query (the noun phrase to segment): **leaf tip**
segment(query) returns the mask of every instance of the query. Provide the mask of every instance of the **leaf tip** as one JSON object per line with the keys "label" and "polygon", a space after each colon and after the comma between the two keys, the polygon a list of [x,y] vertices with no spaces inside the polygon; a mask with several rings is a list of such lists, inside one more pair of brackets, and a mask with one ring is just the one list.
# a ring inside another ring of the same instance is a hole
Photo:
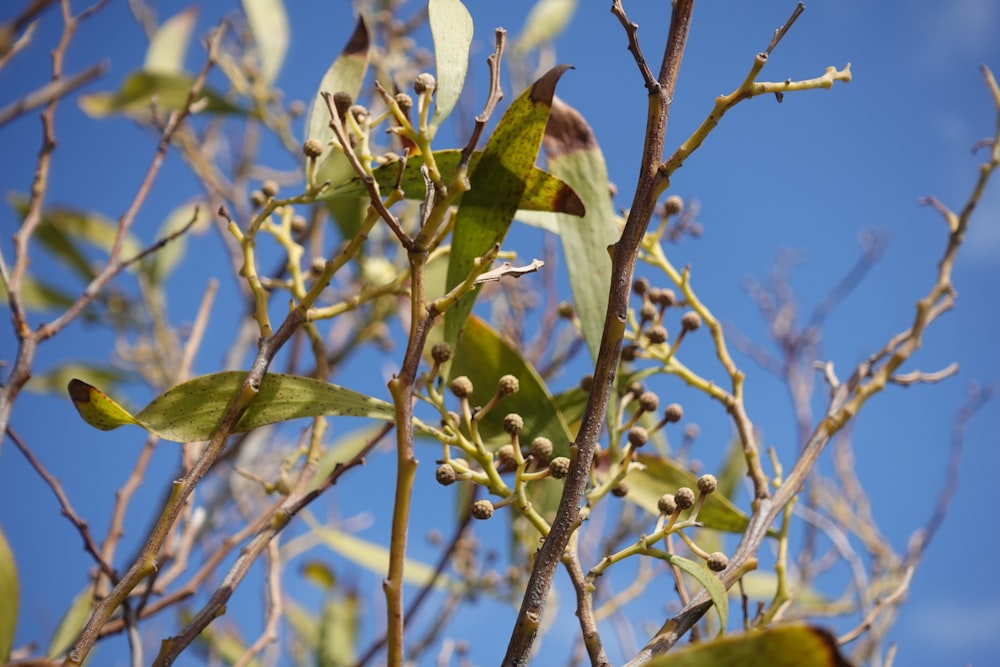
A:
{"label": "leaf tip", "polygon": [[532,85],[531,98],[533,102],[546,104],[547,105],[551,104],[554,94],[555,87],[564,72],[570,69],[575,69],[572,65],[566,64],[562,64],[554,67],[547,72]]}

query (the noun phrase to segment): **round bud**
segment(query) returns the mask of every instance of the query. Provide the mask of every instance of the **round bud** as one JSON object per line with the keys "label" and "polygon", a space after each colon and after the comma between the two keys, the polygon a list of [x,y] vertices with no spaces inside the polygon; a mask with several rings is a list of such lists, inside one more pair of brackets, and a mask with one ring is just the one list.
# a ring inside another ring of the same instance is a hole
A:
{"label": "round bud", "polygon": [[655,294],[655,300],[651,289],[650,299],[652,302],[662,307],[669,307],[675,304],[677,301],[675,292],[671,289],[667,288],[662,288]]}
{"label": "round bud", "polygon": [[612,488],[611,492],[613,496],[621,498],[626,496],[629,491],[629,487],[625,481],[620,481],[616,486]]}
{"label": "round bud", "polygon": [[294,100],[289,104],[288,111],[289,115],[293,118],[299,118],[304,114],[306,110],[306,106],[304,101],[300,100]]}
{"label": "round bud", "polygon": [[485,520],[491,518],[494,512],[494,507],[492,502],[487,499],[481,499],[474,502],[471,507],[471,513],[473,517],[479,520]]}
{"label": "round bud", "polygon": [[655,320],[659,312],[656,306],[650,302],[644,302],[640,309],[639,314],[641,321],[650,321]]}
{"label": "round bud", "polygon": [[665,213],[668,215],[674,215],[680,212],[683,207],[683,202],[682,198],[676,195],[672,195],[666,199],[664,205]]}
{"label": "round bud", "polygon": [[305,141],[302,149],[305,156],[313,159],[317,158],[322,154],[323,148],[322,142],[314,138],[310,138]]}
{"label": "round bud", "polygon": [[454,468],[448,462],[437,466],[435,473],[436,481],[443,486],[448,486],[455,482],[457,478],[457,474]]}
{"label": "round bud", "polygon": [[325,268],[326,264],[326,260],[321,257],[315,257],[311,262],[310,269],[310,273],[315,277],[321,275]]}
{"label": "round bud", "polygon": [[517,376],[506,374],[499,379],[498,386],[498,392],[502,397],[516,393],[519,389],[519,382]]}
{"label": "round bud", "polygon": [[650,285],[648,280],[644,277],[640,277],[635,280],[632,287],[634,293],[640,296],[646,294],[649,289]]}
{"label": "round bud", "polygon": [[697,481],[697,487],[700,493],[705,494],[710,494],[716,491],[717,487],[717,480],[715,476],[711,474],[704,474],[699,477]]}
{"label": "round bud", "polygon": [[295,214],[291,219],[290,224],[292,234],[296,236],[301,236],[307,229],[308,223],[305,217],[299,214]]}
{"label": "round bud", "polygon": [[690,509],[694,504],[696,499],[694,491],[687,487],[681,487],[675,492],[674,497],[678,507],[682,510]]}
{"label": "round bud", "polygon": [[635,448],[642,447],[648,440],[648,433],[646,429],[640,426],[633,426],[628,433],[628,442]]}
{"label": "round bud", "polygon": [[266,201],[266,196],[259,190],[254,190],[250,196],[250,203],[254,208],[258,208],[262,206]]}
{"label": "round bud", "polygon": [[500,447],[496,452],[497,468],[502,470],[506,470],[516,468],[517,462],[513,445],[507,444]]}
{"label": "round bud", "polygon": [[684,438],[689,440],[693,440],[699,437],[700,433],[700,427],[696,424],[688,424],[684,429],[683,434]]}
{"label": "round bud", "polygon": [[520,433],[524,426],[524,422],[522,416],[516,413],[510,413],[505,416],[502,423],[504,431],[509,434],[514,435]]}
{"label": "round bud", "polygon": [[622,347],[621,354],[621,360],[627,362],[634,361],[638,356],[640,349],[638,345],[632,344],[627,344]]}
{"label": "round bud", "polygon": [[560,318],[567,319],[571,319],[574,315],[575,311],[573,305],[569,302],[564,301],[559,303],[558,308],[558,314]]}
{"label": "round bud", "polygon": [[404,113],[411,109],[413,105],[413,99],[409,94],[401,92],[396,94],[394,99],[399,107]]}
{"label": "round bud", "polygon": [[261,184],[261,191],[264,196],[268,198],[272,198],[276,196],[279,190],[279,186],[277,182],[273,180],[268,180]]}
{"label": "round bud", "polygon": [[451,381],[450,388],[454,395],[459,398],[468,398],[472,393],[474,388],[471,380],[466,376],[459,376]]}
{"label": "round bud", "polygon": [[683,409],[681,405],[677,403],[671,403],[666,408],[664,412],[664,418],[667,423],[675,423],[680,421],[683,417]]}
{"label": "round bud", "polygon": [[696,311],[688,311],[681,317],[681,326],[684,331],[694,331],[700,328],[702,321],[701,317]]}
{"label": "round bud", "polygon": [[673,495],[668,493],[661,496],[657,502],[658,511],[663,515],[667,516],[672,515],[677,508],[677,504]]}
{"label": "round bud", "polygon": [[566,457],[557,457],[552,459],[548,468],[551,476],[556,479],[562,479],[567,476],[570,466],[570,459]]}
{"label": "round bud", "polygon": [[340,118],[343,118],[353,104],[353,99],[350,94],[342,91],[334,93],[333,100],[334,106]]}
{"label": "round bud", "polygon": [[727,556],[721,552],[714,552],[709,555],[706,562],[709,569],[716,572],[720,572],[726,569],[729,563]]}
{"label": "round bud", "polygon": [[645,336],[650,343],[655,344],[660,344],[666,342],[668,338],[668,330],[662,325],[654,325],[645,331]]}
{"label": "round bud", "polygon": [[553,450],[553,444],[551,440],[543,436],[538,436],[532,440],[530,447],[531,455],[541,463],[546,463],[550,460]]}
{"label": "round bud", "polygon": [[431,356],[434,362],[439,364],[447,362],[452,356],[452,348],[447,342],[440,342],[431,347]]}
{"label": "round bud", "polygon": [[419,95],[425,93],[432,94],[436,87],[436,82],[434,76],[426,72],[418,75],[414,81],[413,87],[415,92]]}
{"label": "round bud", "polygon": [[589,392],[592,386],[593,382],[593,374],[587,374],[581,378],[579,386],[584,391]]}
{"label": "round bud", "polygon": [[457,428],[457,427],[460,422],[460,418],[457,412],[452,411],[448,411],[446,417],[441,418],[441,423],[442,427],[449,425]]}
{"label": "round bud", "polygon": [[368,117],[369,113],[366,107],[362,105],[356,104],[349,107],[349,113],[360,123],[364,121]]}
{"label": "round bud", "polygon": [[659,401],[658,397],[653,391],[644,391],[639,395],[638,400],[639,405],[642,410],[648,412],[653,412],[658,409]]}
{"label": "round bud", "polygon": [[645,389],[641,382],[635,381],[629,384],[626,388],[626,393],[631,394],[632,396],[637,398],[639,395],[645,391]]}

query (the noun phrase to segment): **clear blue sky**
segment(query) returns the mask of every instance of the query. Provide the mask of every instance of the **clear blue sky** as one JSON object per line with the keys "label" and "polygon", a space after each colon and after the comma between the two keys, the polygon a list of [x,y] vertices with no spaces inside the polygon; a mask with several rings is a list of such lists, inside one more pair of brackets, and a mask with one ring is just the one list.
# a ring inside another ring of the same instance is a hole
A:
{"label": "clear blue sky", "polygon": [[[956,209],[966,201],[982,158],[969,152],[974,142],[992,134],[997,117],[978,67],[985,63],[1000,74],[1000,3],[989,0],[850,2],[813,2],[767,63],[761,80],[807,79],[850,62],[855,80],[828,90],[752,100],[735,108],[673,180],[672,192],[699,203],[704,236],[671,249],[675,265],[691,264],[698,295],[734,329],[763,341],[763,323],[741,286],[746,275],[765,279],[780,248],[801,250],[806,260],[791,274],[804,317],[855,262],[860,231],[875,228],[891,235],[889,250],[865,282],[829,320],[822,351],[842,375],[911,321],[914,303],[929,287],[946,236],[938,214],[915,203],[929,194]],[[1000,280],[1000,186],[993,182],[980,204],[954,277],[958,307],[935,323],[907,370],[933,371],[957,360],[962,372],[943,384],[890,389],[874,399],[852,429],[858,470],[884,533],[899,552],[930,513],[943,480],[953,415],[964,402],[969,383],[998,383],[1000,363],[995,344]],[[946,522],[917,573],[892,636],[900,645],[898,665],[991,664],[1000,660],[1000,587],[987,569],[1000,544],[991,509],[984,508],[999,466],[1000,405],[994,400],[969,424],[958,492]],[[558,95],[581,111],[594,128],[618,191],[616,206],[625,207],[635,182],[645,111],[644,90],[609,2],[584,2],[556,46],[557,60],[575,65],[559,84]],[[72,527],[60,517],[53,497],[8,441],[0,451],[0,522],[19,563],[22,591],[18,643],[47,639],[65,606],[82,587],[89,562]],[[142,437],[138,430],[101,434],[81,423],[66,397],[25,393],[18,400],[11,424],[63,483],[78,512],[102,536],[115,490],[126,477]],[[668,150],[683,140],[708,112],[715,96],[735,89],[794,3],[716,2],[698,5],[669,128]],[[128,204],[154,148],[152,137],[126,121],[92,122],[73,103],[64,103],[57,117],[59,145],[49,201],[98,210],[114,219]],[[290,2],[293,42],[278,83],[290,99],[308,99],[353,26],[348,3]],[[217,371],[234,327],[233,286],[212,237],[203,237],[171,282],[171,312],[176,321],[190,321],[208,278],[219,277],[222,287],[206,344],[196,362],[197,373]],[[70,72],[109,57],[109,73],[89,90],[110,90],[141,63],[146,40],[122,3],[115,3],[83,26],[70,53]],[[745,356],[738,358],[747,375],[748,410],[767,442],[790,459],[797,446],[783,388]],[[47,81],[49,53],[61,29],[57,12],[49,12],[40,25],[32,47],[0,72],[0,106]],[[38,117],[33,113],[0,130],[0,191],[26,192],[40,141]],[[493,26],[504,26],[516,37],[530,3],[468,1],[478,32],[469,75],[475,78],[473,110],[482,103]],[[138,220],[134,232],[149,242],[168,212],[200,191],[179,160],[171,159]],[[43,372],[68,359],[108,359],[113,341],[79,322],[40,349],[35,368]],[[664,384],[664,400],[681,400],[703,432],[701,457],[715,461],[731,432],[720,410]],[[137,541],[175,463],[175,450],[162,445],[127,523],[129,544]],[[666,25],[668,2],[626,2],[649,61],[657,62]],[[382,507],[391,484],[387,476],[382,494],[360,484],[335,494],[343,514]],[[8,207],[0,208],[0,248],[10,263],[16,218]],[[202,3],[199,35],[235,3]],[[16,345],[7,326],[0,328],[0,359],[9,364]],[[492,641],[506,642],[509,623],[490,620]],[[400,351],[370,362],[387,373]],[[575,626],[568,597],[562,597],[561,621]],[[160,17],[172,15],[186,4],[163,1]],[[383,378],[363,389],[385,397]],[[554,660],[566,657],[557,640],[548,643]],[[288,157],[274,153],[274,167],[292,168]],[[492,651],[472,656],[480,664],[496,662]],[[194,48],[187,64],[196,69],[203,55]],[[21,3],[7,2],[0,10],[3,20]],[[40,259],[32,268],[61,275]],[[520,248],[526,258],[538,254],[531,246]],[[161,622],[157,638],[172,627]],[[382,595],[372,579],[371,595]]]}

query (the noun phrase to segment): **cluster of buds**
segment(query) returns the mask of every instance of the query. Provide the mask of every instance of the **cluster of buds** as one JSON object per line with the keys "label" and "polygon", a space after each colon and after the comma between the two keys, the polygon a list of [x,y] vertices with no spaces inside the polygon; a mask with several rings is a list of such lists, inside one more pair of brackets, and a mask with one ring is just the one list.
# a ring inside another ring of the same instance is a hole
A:
{"label": "cluster of buds", "polygon": [[[688,525],[695,525],[699,514],[708,496],[715,492],[718,486],[716,478],[710,474],[703,474],[697,480],[697,494],[691,488],[685,487],[678,488],[673,494],[664,494],[658,499],[657,506],[659,513],[656,530],[657,534],[662,533],[667,534],[678,528]],[[714,571],[723,571],[728,565],[728,558],[721,552],[707,553],[692,540],[686,538],[685,542],[694,554],[706,561],[707,566]],[[680,515],[690,509],[689,514],[681,526],[676,525]]]}
{"label": "cluster of buds", "polygon": [[[679,320],[680,330],[668,348],[663,348],[670,340],[670,335],[665,323],[665,315],[671,307],[682,305],[673,289],[667,288],[653,287],[646,278],[640,277],[633,282],[633,293],[641,299],[634,323],[634,332],[629,343],[623,346],[621,356],[623,361],[630,362],[642,357],[661,358],[666,359],[673,355],[681,341],[687,334],[700,328],[702,324],[702,317],[697,311],[691,310],[684,313]],[[664,354],[663,349],[669,350]]]}

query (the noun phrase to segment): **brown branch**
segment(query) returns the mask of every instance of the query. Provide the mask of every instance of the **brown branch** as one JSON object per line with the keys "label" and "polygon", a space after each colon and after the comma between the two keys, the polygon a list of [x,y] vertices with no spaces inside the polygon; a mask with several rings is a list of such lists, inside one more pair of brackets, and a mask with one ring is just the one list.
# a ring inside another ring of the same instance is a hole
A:
{"label": "brown branch", "polygon": [[107,63],[100,63],[70,77],[57,79],[11,103],[0,109],[0,127],[14,119],[54,100],[64,97],[75,90],[103,75],[107,68]]}

